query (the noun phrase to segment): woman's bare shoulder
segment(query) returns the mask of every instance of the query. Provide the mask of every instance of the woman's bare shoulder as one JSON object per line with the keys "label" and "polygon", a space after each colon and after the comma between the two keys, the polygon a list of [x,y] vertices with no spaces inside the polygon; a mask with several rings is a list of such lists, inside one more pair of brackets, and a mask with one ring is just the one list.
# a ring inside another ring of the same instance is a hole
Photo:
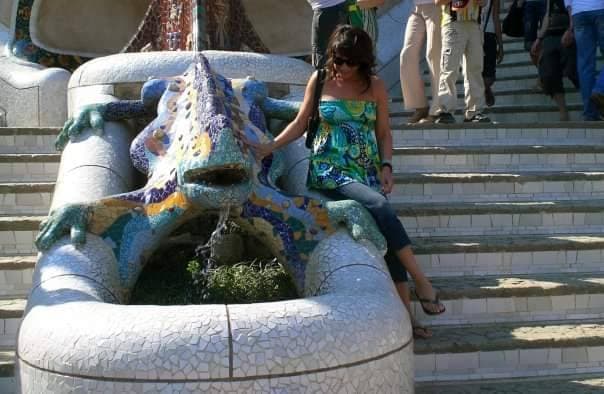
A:
{"label": "woman's bare shoulder", "polygon": [[386,86],[383,80],[378,76],[375,75],[371,77],[371,78],[373,94],[376,98],[381,96],[386,95]]}

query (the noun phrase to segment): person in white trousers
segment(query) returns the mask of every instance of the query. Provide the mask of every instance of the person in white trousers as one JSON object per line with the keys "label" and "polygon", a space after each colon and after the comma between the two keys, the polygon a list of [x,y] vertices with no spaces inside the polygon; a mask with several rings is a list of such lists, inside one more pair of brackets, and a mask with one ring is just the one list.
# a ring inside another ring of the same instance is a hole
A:
{"label": "person in white trousers", "polygon": [[[434,0],[414,0],[415,4],[413,11],[410,15],[405,29],[404,44],[400,56],[400,78],[405,108],[415,110],[408,121],[411,125],[430,120],[430,115],[435,115],[438,107],[438,96],[441,53],[441,8],[434,4]],[[432,97],[431,106],[428,106],[428,101],[425,94],[424,81],[421,76],[420,63],[422,50],[425,43],[425,57],[429,68]]]}

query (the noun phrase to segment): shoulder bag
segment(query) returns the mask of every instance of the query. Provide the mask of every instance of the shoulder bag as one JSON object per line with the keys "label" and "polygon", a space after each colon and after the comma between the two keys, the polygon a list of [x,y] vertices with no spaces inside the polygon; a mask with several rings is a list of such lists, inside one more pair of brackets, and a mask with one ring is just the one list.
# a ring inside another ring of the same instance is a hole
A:
{"label": "shoulder bag", "polygon": [[312,145],[320,123],[320,116],[318,108],[321,95],[326,75],[326,71],[323,67],[317,71],[317,81],[314,92],[313,99],[312,115],[308,119],[306,131],[306,135],[305,146],[309,149],[311,149]]}
{"label": "shoulder bag", "polygon": [[523,14],[523,8],[520,6],[518,6],[518,0],[514,0],[507,14],[503,20],[502,25],[502,29],[503,33],[510,37],[524,37]]}

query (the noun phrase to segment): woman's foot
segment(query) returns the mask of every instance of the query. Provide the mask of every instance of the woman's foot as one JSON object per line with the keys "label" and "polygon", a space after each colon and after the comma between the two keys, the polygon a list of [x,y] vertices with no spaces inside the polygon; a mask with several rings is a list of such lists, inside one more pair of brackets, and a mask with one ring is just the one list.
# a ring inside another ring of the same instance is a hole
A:
{"label": "woman's foot", "polygon": [[411,320],[413,336],[414,339],[428,339],[432,337],[433,335],[432,331],[428,328],[424,326],[419,323],[412,316]]}
{"label": "woman's foot", "polygon": [[539,93],[543,92],[543,86],[542,82],[540,78],[537,78],[535,84],[532,89],[534,92]]}
{"label": "woman's foot", "polygon": [[438,294],[429,282],[426,282],[422,284],[416,283],[414,291],[415,296],[420,304],[424,312],[429,315],[436,315],[444,313],[446,309],[443,303],[439,299]]}

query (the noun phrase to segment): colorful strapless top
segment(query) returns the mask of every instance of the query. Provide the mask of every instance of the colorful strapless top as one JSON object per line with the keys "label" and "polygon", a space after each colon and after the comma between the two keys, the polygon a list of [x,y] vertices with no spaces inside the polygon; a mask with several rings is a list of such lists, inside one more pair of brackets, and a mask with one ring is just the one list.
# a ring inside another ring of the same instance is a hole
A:
{"label": "colorful strapless top", "polygon": [[321,121],[311,149],[308,178],[307,183],[309,188],[322,189],[334,189],[346,184],[357,181],[371,187],[377,191],[381,190],[378,171],[380,162],[378,148],[375,135],[375,128],[377,107],[374,101],[337,99],[339,100],[320,101],[319,110]]}

